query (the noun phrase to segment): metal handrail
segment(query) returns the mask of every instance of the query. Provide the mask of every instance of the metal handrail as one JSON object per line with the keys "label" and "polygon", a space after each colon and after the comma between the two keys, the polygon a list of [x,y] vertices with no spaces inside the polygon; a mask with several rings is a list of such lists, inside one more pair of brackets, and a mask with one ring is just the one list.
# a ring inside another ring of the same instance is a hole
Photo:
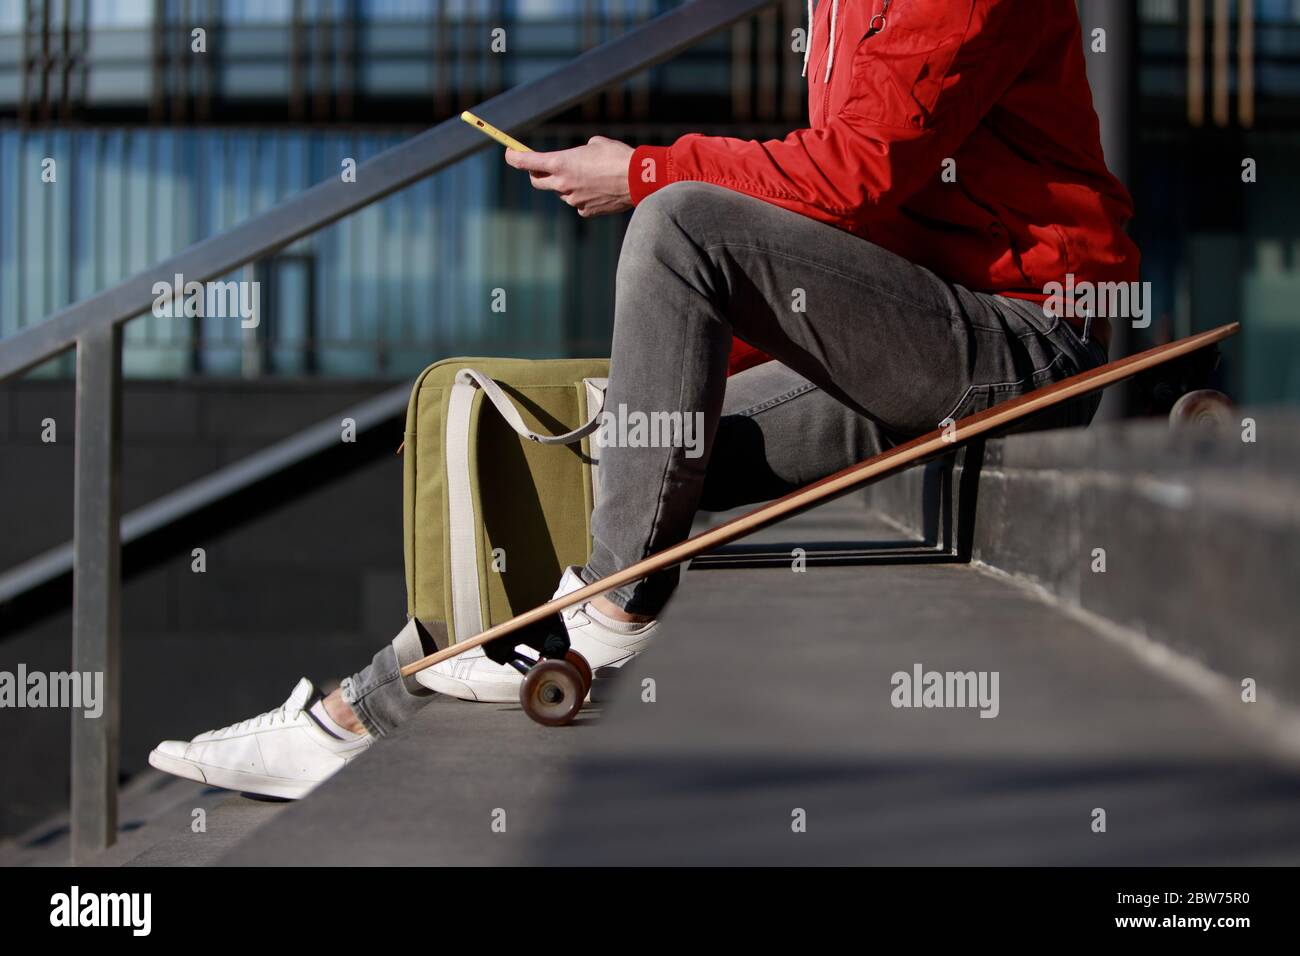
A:
{"label": "metal handrail", "polygon": [[[452,118],[358,166],[354,182],[335,176],[224,232],[194,244],[180,253],[0,341],[0,383],[75,346],[77,350],[73,576],[73,669],[104,674],[105,700],[102,715],[95,721],[74,711],[72,731],[71,802],[72,860],[80,863],[114,842],[116,836],[118,743],[120,716],[120,604],[121,524],[120,489],[122,325],[152,308],[155,282],[181,274],[186,282],[207,282],[272,253],[489,145],[485,139],[460,121]],[[486,119],[504,129],[521,132],[770,5],[776,0],[693,0],[591,50],[544,77],[502,93],[475,109]]]}

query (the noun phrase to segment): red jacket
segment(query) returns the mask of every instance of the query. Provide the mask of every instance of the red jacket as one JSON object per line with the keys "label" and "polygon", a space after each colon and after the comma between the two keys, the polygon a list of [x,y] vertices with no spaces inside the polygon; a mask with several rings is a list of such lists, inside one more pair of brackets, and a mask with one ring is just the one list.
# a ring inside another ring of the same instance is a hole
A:
{"label": "red jacket", "polygon": [[725,186],[852,232],[973,290],[1042,299],[1044,286],[1073,272],[1077,281],[1136,281],[1140,254],[1122,228],[1132,214],[1132,198],[1106,168],[1084,62],[1083,40],[1074,0],[819,0],[811,29],[807,70],[811,128],[794,131],[781,140],[758,141],[688,134],[669,147],[643,146],[635,151],[628,173],[634,203],[670,182],[690,180]]}

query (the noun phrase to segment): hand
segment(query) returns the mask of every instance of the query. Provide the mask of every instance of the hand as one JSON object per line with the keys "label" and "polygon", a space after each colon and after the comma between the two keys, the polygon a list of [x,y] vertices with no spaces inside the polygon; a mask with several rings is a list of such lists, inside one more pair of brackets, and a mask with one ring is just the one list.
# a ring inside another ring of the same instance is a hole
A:
{"label": "hand", "polygon": [[596,135],[585,145],[565,150],[546,152],[522,152],[506,149],[505,160],[512,167],[528,171],[533,186],[539,189],[557,192],[563,201],[576,209],[583,218],[622,212],[632,207],[627,176],[634,148],[624,143]]}

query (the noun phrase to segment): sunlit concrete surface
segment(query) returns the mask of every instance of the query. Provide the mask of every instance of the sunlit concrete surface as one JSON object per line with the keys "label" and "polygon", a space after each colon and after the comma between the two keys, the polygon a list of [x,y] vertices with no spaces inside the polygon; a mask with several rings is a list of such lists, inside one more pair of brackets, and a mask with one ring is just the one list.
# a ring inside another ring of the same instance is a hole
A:
{"label": "sunlit concrete surface", "polygon": [[[637,661],[614,704],[589,710],[572,728],[538,728],[513,706],[442,704],[429,707],[402,737],[383,743],[305,802],[281,814],[221,859],[237,864],[716,863],[1079,863],[1092,864],[1293,863],[1300,859],[1300,772],[1247,724],[1019,586],[970,567],[917,557],[895,533],[846,502],[769,530],[765,540],[790,544],[845,536],[888,544],[868,566],[689,571],[657,646]],[[926,670],[999,672],[999,715],[982,719],[974,709],[899,709],[891,705],[891,675],[920,663]],[[1106,832],[1094,832],[1095,810],[1105,810]],[[645,679],[654,680],[654,703],[642,701]],[[792,830],[798,809],[805,812],[806,833]],[[504,810],[505,832],[493,830]]]}

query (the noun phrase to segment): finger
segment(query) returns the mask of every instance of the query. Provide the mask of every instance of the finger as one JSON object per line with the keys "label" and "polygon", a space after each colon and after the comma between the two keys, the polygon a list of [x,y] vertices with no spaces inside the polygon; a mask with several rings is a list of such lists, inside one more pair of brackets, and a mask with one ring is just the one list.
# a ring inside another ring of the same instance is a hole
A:
{"label": "finger", "polygon": [[530,181],[533,187],[539,190],[557,192],[564,192],[568,190],[568,182],[561,177],[553,175],[544,174],[530,173]]}
{"label": "finger", "polygon": [[505,152],[505,159],[508,165],[518,169],[527,170],[531,172],[542,172],[551,173],[555,171],[558,166],[560,152],[522,152],[507,148]]}

